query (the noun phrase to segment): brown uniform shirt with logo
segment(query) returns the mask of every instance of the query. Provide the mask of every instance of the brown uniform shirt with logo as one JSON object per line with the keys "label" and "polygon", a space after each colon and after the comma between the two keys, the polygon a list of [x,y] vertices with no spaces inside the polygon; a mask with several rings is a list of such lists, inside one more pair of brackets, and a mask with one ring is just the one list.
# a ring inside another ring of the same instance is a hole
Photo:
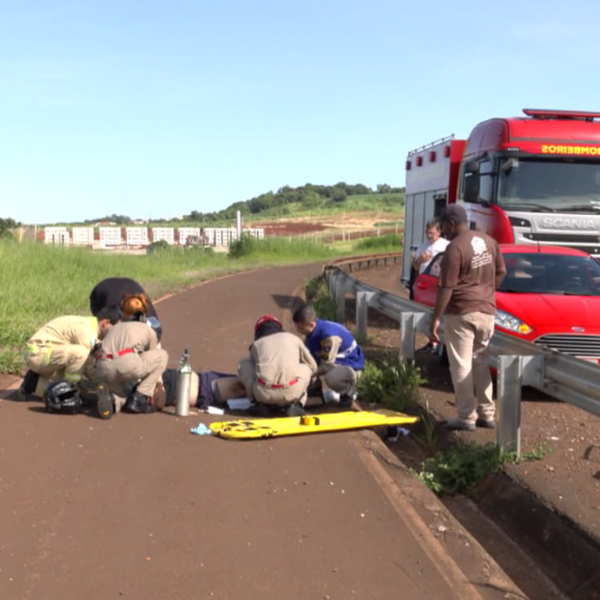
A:
{"label": "brown uniform shirt with logo", "polygon": [[464,314],[474,312],[480,312],[488,314],[494,314],[496,309],[495,292],[496,273],[506,273],[506,268],[497,241],[482,232],[468,230],[461,233],[451,241],[446,250],[442,260],[439,287],[451,289],[452,294],[445,312],[449,314]]}

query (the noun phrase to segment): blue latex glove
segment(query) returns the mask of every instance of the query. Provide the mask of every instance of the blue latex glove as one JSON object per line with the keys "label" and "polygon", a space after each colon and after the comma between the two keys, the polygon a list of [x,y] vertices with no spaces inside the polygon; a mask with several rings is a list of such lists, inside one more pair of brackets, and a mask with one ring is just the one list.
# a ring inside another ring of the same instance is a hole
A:
{"label": "blue latex glove", "polygon": [[196,428],[193,428],[189,431],[193,434],[198,435],[212,435],[211,431],[204,423],[200,423]]}

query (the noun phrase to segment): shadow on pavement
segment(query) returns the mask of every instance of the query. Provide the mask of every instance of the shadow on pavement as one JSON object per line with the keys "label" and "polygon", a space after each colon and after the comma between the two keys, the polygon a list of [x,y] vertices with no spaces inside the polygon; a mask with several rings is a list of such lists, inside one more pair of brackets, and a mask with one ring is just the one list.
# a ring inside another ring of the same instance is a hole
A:
{"label": "shadow on pavement", "polygon": [[279,308],[293,310],[303,302],[302,298],[298,296],[284,295],[276,294],[272,294],[271,296]]}

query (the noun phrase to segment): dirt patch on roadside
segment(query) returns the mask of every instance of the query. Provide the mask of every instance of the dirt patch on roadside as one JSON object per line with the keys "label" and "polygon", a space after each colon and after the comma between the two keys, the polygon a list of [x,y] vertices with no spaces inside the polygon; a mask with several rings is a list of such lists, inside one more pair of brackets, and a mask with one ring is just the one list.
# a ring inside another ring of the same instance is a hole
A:
{"label": "dirt patch on roadside", "polygon": [[275,221],[257,222],[256,226],[265,229],[265,236],[288,236],[324,233],[333,233],[342,231],[351,232],[364,232],[372,229],[374,236],[379,233],[398,232],[398,228],[393,226],[394,214],[386,213],[368,213],[364,214],[353,212],[318,217],[303,217],[295,219],[284,219]]}
{"label": "dirt patch on roadside", "polygon": [[324,231],[329,228],[322,223],[293,221],[279,221],[277,222],[272,222],[260,223],[260,227],[264,229],[266,236],[292,236]]}

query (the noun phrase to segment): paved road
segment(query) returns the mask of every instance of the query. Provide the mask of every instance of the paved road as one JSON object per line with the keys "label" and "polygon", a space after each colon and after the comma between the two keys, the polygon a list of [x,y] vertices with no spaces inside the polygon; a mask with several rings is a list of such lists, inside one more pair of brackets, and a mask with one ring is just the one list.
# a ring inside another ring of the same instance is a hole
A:
{"label": "paved road", "polygon": [[[392,487],[382,466],[362,448],[365,433],[343,433],[240,443],[188,433],[205,415],[180,418],[168,413],[152,415],[119,415],[107,422],[88,416],[48,415],[38,404],[0,400],[0,596],[1,600],[130,599],[322,599],[405,600],[508,597],[502,591],[483,596],[469,584],[397,488]],[[195,369],[234,371],[237,360],[247,352],[255,319],[265,311],[284,317],[302,280],[319,272],[318,265],[265,270],[216,280],[162,301],[158,308],[165,327],[164,344],[175,363],[184,346],[190,346]]]}

